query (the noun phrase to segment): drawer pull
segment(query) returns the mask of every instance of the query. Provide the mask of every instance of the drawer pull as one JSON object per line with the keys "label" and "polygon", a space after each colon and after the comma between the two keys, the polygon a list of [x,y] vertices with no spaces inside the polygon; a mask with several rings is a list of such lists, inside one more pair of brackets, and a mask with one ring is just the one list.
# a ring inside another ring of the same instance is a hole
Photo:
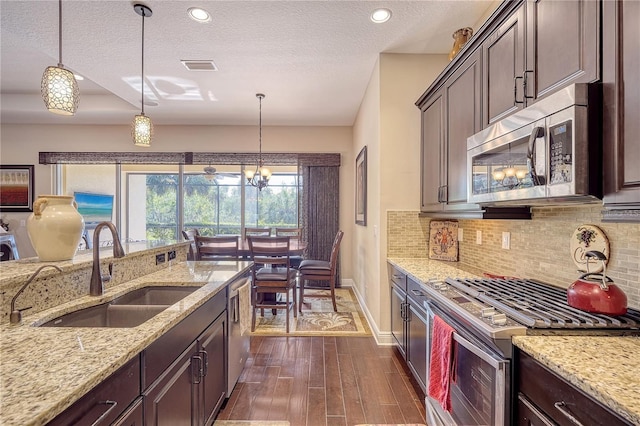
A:
{"label": "drawer pull", "polygon": [[93,422],[91,426],[96,426],[100,424],[109,414],[117,405],[117,401],[107,400],[106,401],[102,401],[98,402],[98,405],[104,405],[102,404],[109,406],[109,408],[94,422]]}
{"label": "drawer pull", "polygon": [[413,295],[417,297],[425,297],[426,295],[420,290],[412,289],[410,290]]}
{"label": "drawer pull", "polygon": [[583,424],[570,413],[566,407],[566,403],[563,401],[559,401],[561,402],[555,402],[554,404],[555,408],[569,420],[574,424],[578,426],[584,426]]}

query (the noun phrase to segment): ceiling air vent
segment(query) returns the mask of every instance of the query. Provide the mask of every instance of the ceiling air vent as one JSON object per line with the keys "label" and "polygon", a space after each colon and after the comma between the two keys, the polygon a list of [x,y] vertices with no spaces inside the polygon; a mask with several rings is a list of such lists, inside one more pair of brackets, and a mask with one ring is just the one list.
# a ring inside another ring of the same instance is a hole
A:
{"label": "ceiling air vent", "polygon": [[216,71],[218,70],[215,64],[212,60],[181,60],[181,62],[188,70],[193,71]]}

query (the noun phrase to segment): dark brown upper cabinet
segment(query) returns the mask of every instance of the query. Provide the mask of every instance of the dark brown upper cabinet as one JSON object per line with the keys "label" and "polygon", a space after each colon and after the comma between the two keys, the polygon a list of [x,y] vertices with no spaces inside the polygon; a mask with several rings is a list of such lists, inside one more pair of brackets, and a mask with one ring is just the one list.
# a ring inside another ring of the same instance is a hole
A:
{"label": "dark brown upper cabinet", "polygon": [[600,13],[600,2],[591,0],[556,1],[552,0],[527,0],[487,37],[482,46],[484,66],[484,103],[483,128],[570,84],[595,82],[600,79],[599,35]]}
{"label": "dark brown upper cabinet", "polygon": [[606,208],[603,220],[640,222],[640,128],[640,44],[640,1],[603,1],[603,90],[604,170],[604,204]]}

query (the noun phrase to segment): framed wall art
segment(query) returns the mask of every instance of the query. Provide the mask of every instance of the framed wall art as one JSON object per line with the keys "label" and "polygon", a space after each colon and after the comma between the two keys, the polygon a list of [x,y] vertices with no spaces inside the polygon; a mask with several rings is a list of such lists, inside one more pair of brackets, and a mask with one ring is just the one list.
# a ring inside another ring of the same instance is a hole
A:
{"label": "framed wall art", "polygon": [[0,212],[29,212],[33,211],[34,190],[34,165],[0,165]]}
{"label": "framed wall art", "polygon": [[365,145],[356,158],[355,179],[355,195],[356,193],[355,202],[355,220],[358,225],[366,226],[367,206],[367,148]]}

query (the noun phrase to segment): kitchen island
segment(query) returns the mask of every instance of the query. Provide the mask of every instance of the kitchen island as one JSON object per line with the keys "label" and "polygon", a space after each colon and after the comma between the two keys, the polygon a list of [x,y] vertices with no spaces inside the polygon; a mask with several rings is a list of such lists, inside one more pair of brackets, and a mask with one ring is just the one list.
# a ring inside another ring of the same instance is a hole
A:
{"label": "kitchen island", "polygon": [[[0,327],[1,338],[0,349],[1,366],[0,401],[0,425],[40,425],[48,422],[100,383],[176,325],[220,292],[225,290],[228,283],[248,272],[251,262],[236,262],[183,262],[171,265],[159,271],[131,280],[108,289],[103,296],[95,297],[86,295],[53,308],[25,316],[20,325],[4,324]],[[127,328],[37,327],[45,322],[69,312],[111,300],[128,292],[148,285],[201,286],[197,290],[137,327]]]}

